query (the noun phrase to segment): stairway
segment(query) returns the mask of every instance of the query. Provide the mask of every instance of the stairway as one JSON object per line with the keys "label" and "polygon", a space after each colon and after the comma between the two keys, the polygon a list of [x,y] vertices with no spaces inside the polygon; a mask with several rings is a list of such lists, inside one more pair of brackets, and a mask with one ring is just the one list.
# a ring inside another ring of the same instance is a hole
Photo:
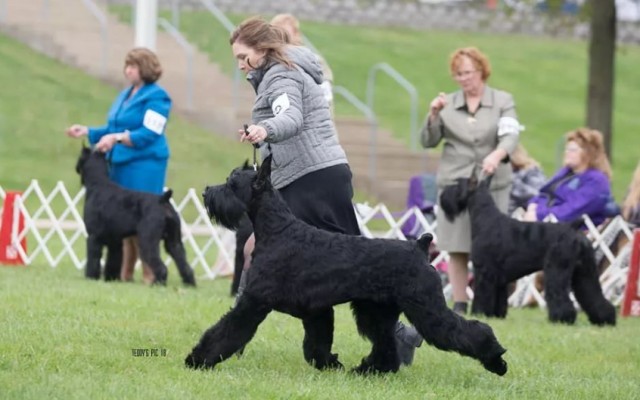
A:
{"label": "stairway", "polygon": [[[25,43],[36,50],[69,65],[76,67],[117,87],[122,87],[125,83],[122,72],[125,53],[133,47],[135,34],[133,28],[107,12],[103,4],[97,5],[105,17],[107,46],[103,46],[105,36],[98,20],[82,0],[49,0],[45,2],[29,0],[4,0],[5,8],[0,21],[0,31]],[[238,128],[249,120],[254,94],[250,86],[243,80],[235,87],[233,79],[224,74],[217,65],[211,62],[206,54],[195,49],[193,53],[193,67],[192,105],[189,107],[188,64],[184,49],[170,35],[159,28],[156,46],[164,71],[160,82],[171,95],[174,101],[174,110],[210,131],[235,137]],[[365,119],[338,117],[336,123],[340,138],[350,162],[356,188],[369,193],[393,209],[404,209],[409,179],[413,175],[426,171],[435,171],[435,160],[428,158],[426,151],[412,152],[403,144],[393,138],[389,132],[379,129],[376,136],[377,162],[374,171],[369,160],[370,152],[370,128]]]}

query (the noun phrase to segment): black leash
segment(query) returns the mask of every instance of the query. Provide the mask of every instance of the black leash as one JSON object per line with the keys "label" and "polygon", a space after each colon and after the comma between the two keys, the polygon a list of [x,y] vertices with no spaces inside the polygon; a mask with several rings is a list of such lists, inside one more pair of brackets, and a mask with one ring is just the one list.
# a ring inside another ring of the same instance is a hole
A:
{"label": "black leash", "polygon": [[[255,143],[254,145],[253,143],[253,167],[254,171],[257,171],[257,149],[259,148],[259,144]],[[248,126],[249,125],[245,124],[243,126],[245,134],[248,134]]]}

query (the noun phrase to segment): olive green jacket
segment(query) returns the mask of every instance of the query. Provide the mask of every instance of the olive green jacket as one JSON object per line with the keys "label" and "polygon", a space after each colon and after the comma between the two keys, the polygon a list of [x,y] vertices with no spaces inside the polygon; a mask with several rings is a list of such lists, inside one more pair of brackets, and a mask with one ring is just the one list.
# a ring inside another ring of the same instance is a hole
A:
{"label": "olive green jacket", "polygon": [[[475,115],[471,115],[467,110],[465,99],[462,90],[446,95],[446,105],[432,123],[429,119],[429,114],[421,133],[422,145],[426,148],[437,146],[443,138],[444,145],[437,175],[437,182],[439,187],[452,184],[459,178],[469,178],[475,165],[481,171],[483,159],[495,149],[500,148],[511,154],[517,145],[521,128],[518,122],[513,97],[508,93],[485,86],[482,98]],[[501,163],[495,173],[491,183],[492,189],[499,189],[508,186],[512,179],[512,169],[510,163]]]}

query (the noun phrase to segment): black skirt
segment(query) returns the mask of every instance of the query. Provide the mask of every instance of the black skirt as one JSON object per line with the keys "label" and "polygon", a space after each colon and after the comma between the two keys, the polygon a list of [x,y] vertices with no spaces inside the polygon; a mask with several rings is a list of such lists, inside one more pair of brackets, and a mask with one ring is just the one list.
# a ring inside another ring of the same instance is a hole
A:
{"label": "black skirt", "polygon": [[295,216],[305,222],[320,229],[335,232],[353,235],[360,235],[360,231],[352,202],[353,192],[352,181],[352,174],[347,163],[321,169],[302,176],[279,191]]}

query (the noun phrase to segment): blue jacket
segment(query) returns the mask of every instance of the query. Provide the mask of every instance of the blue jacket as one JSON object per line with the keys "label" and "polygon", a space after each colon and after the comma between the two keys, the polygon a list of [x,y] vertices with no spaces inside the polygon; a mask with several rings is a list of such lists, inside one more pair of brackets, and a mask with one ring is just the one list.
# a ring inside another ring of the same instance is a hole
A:
{"label": "blue jacket", "polygon": [[165,163],[169,156],[169,150],[166,138],[164,134],[172,103],[168,93],[158,84],[145,84],[127,101],[127,97],[132,89],[132,87],[123,90],[114,101],[108,113],[106,126],[89,128],[88,138],[92,145],[96,144],[102,136],[108,134],[129,131],[132,147],[121,144],[116,144],[106,157],[114,164],[125,164],[132,161],[144,159],[149,160],[161,160]]}
{"label": "blue jacket", "polygon": [[548,214],[552,214],[560,221],[569,222],[579,218],[586,213],[597,226],[608,217],[615,214],[615,210],[610,210],[613,198],[610,189],[610,183],[608,177],[601,171],[591,168],[581,173],[570,176],[570,168],[563,167],[540,189],[540,193],[528,202],[537,204],[537,220],[543,220]]}

